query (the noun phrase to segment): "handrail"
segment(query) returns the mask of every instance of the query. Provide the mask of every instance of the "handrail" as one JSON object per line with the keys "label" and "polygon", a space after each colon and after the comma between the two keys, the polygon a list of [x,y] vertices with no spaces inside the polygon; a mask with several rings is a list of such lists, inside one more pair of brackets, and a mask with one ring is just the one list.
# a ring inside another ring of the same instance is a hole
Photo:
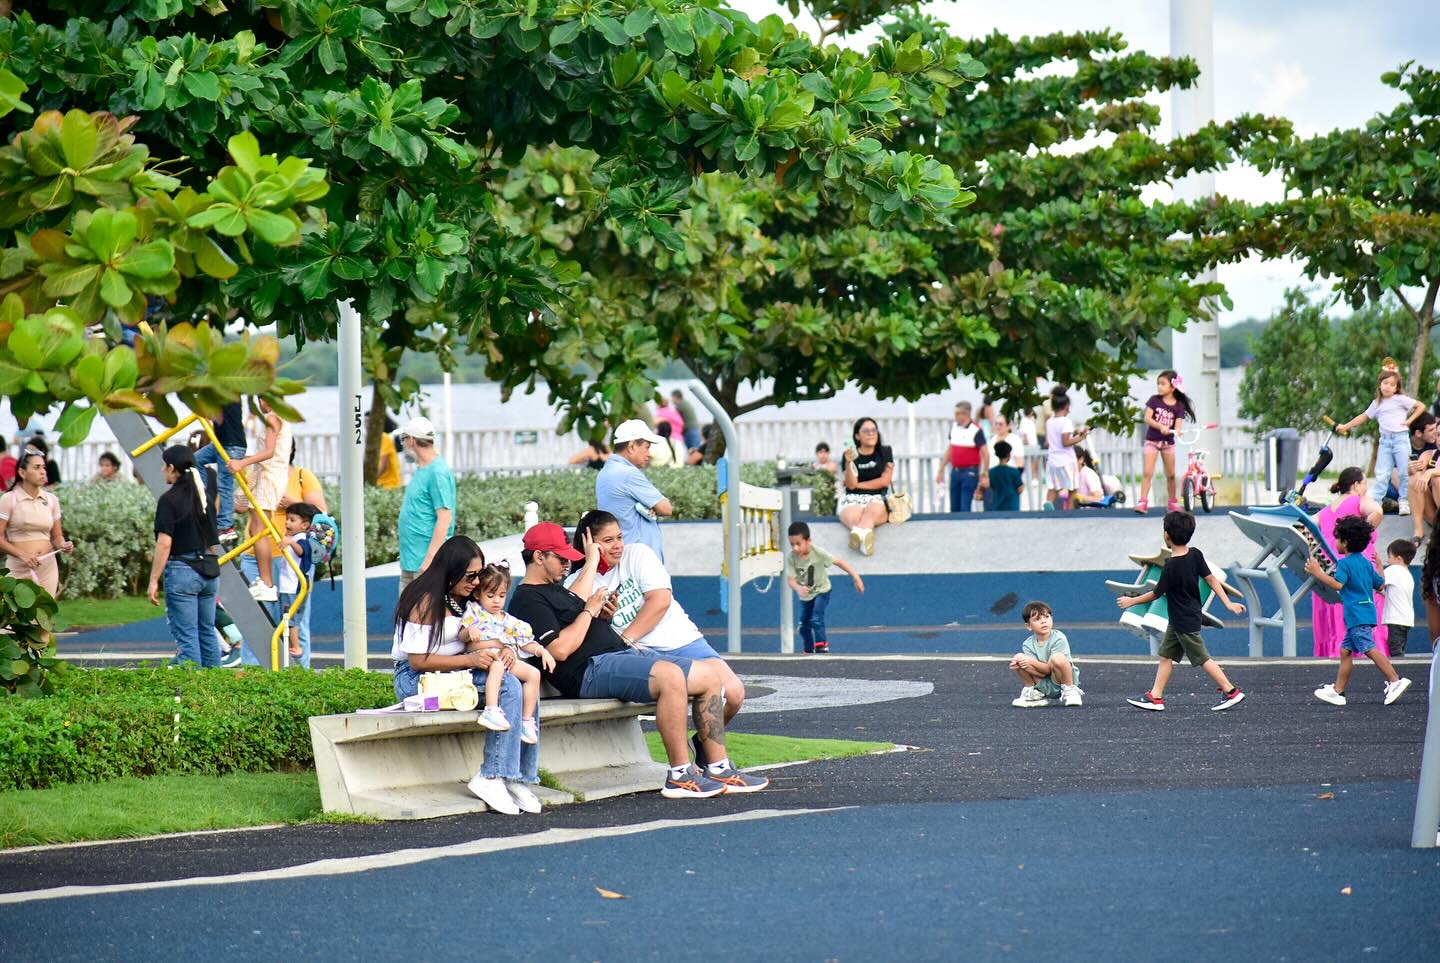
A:
{"label": "handrail", "polygon": [[[299,589],[289,609],[284,612],[271,637],[271,670],[276,672],[281,666],[279,643],[309,592],[310,583],[295,560],[283,550],[284,538],[275,527],[269,513],[259,509],[243,473],[231,472],[235,481],[241,488],[252,507],[260,517],[264,530],[250,537],[220,557],[219,564],[224,565],[250,548],[262,538],[268,535],[281,547],[280,556],[290,566],[297,576]],[[197,414],[191,414],[166,431],[154,436],[131,452],[131,457],[137,457],[146,451],[165,442],[193,423],[198,422],[219,455],[229,468],[231,462],[228,452],[218,439],[209,420]]]}

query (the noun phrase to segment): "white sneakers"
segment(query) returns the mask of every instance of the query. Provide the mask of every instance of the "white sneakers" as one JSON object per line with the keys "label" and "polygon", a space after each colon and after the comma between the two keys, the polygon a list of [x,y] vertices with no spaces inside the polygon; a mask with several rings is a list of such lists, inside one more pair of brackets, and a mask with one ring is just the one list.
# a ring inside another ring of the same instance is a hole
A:
{"label": "white sneakers", "polygon": [[1392,683],[1386,683],[1384,687],[1384,704],[1389,705],[1397,701],[1411,685],[1411,680],[1405,677],[1401,677]]}
{"label": "white sneakers", "polygon": [[862,539],[862,530],[857,527],[850,529],[849,539],[848,543],[851,550],[856,551],[860,550]]}
{"label": "white sneakers", "polygon": [[[1388,706],[1398,700],[1411,685],[1411,679],[1401,677],[1392,683],[1388,682],[1383,685],[1384,704]],[[1316,699],[1338,706],[1343,706],[1347,704],[1347,699],[1343,694],[1336,692],[1333,684],[1328,684],[1313,691]]]}
{"label": "white sneakers", "polygon": [[498,778],[484,778],[478,773],[467,784],[470,791],[482,801],[491,810],[508,815],[517,815],[521,812],[536,814],[542,812],[542,803],[528,786],[517,780],[505,780]]}
{"label": "white sneakers", "polygon": [[1012,706],[1020,708],[1033,708],[1046,707],[1050,701],[1036,688],[1029,686],[1024,686],[1021,691],[1020,696],[1011,702]]}
{"label": "white sneakers", "polygon": [[278,599],[277,591],[273,585],[268,585],[258,579],[249,586],[249,593],[253,599],[259,602],[276,602]]}
{"label": "white sneakers", "polygon": [[505,780],[505,788],[521,811],[532,814],[539,814],[542,810],[542,804],[529,787],[519,780]]}
{"label": "white sneakers", "polygon": [[476,720],[479,725],[491,731],[501,732],[510,730],[511,726],[503,710],[497,706],[492,707],[485,707]]}
{"label": "white sneakers", "polygon": [[[1046,707],[1052,703],[1038,688],[1027,686],[1022,688],[1020,696],[1011,702],[1012,706],[1019,708],[1037,708]],[[1083,705],[1083,691],[1078,686],[1061,684],[1059,704],[1066,707],[1079,707]]]}
{"label": "white sneakers", "polygon": [[482,801],[490,809],[508,815],[518,815],[521,810],[507,788],[505,781],[499,778],[484,778],[478,773],[467,784],[470,791]]}
{"label": "white sneakers", "polygon": [[521,723],[521,742],[532,745],[538,744],[539,738],[539,733],[537,721],[533,718],[522,718]]}

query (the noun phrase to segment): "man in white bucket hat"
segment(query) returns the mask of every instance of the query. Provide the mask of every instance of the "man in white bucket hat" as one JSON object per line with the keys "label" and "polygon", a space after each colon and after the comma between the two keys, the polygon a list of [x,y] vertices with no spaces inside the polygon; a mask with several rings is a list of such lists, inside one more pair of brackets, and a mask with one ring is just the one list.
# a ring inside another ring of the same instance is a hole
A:
{"label": "man in white bucket hat", "polygon": [[596,477],[596,506],[614,515],[619,521],[625,542],[640,542],[650,547],[660,559],[664,561],[663,543],[657,517],[673,515],[673,505],[652,483],[642,471],[650,464],[650,445],[667,443],[641,420],[633,419],[620,424],[615,431],[612,457],[608,459]]}
{"label": "man in white bucket hat", "polygon": [[418,416],[411,419],[401,431],[403,447],[414,456],[418,467],[407,485],[398,520],[398,534],[401,570],[400,587],[401,591],[429,565],[436,551],[455,531],[456,482],[451,469],[435,448],[435,427],[428,418]]}

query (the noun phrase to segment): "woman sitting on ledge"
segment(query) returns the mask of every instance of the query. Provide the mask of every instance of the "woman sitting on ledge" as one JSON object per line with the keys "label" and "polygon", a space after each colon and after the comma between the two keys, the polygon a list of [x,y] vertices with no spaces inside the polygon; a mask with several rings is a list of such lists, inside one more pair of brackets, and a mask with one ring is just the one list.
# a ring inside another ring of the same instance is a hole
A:
{"label": "woman sitting on ledge", "polygon": [[[438,549],[433,561],[401,594],[396,609],[393,649],[395,695],[400,700],[418,693],[420,673],[470,670],[478,690],[483,691],[490,666],[496,658],[512,665],[514,654],[508,648],[465,651],[467,642],[479,641],[478,628],[460,625],[470,605],[480,612],[475,596],[484,565],[483,553],[473,539],[456,534]],[[483,765],[467,785],[490,809],[511,815],[541,812],[541,803],[527,785],[538,783],[538,746],[524,743],[518,725],[507,731],[487,731]],[[522,688],[515,676],[507,672],[503,678],[499,702],[508,717],[519,719],[522,714]]]}

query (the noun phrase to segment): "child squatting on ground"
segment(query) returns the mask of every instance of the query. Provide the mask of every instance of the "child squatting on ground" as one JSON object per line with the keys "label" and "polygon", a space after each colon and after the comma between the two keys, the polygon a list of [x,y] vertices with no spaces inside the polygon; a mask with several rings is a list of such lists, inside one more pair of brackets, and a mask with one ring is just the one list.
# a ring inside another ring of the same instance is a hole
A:
{"label": "child squatting on ground", "polygon": [[1243,700],[1244,694],[1232,684],[1218,664],[1211,658],[1200,634],[1202,609],[1199,583],[1203,580],[1234,615],[1244,613],[1244,606],[1231,600],[1209,568],[1201,552],[1188,544],[1197,526],[1194,516],[1186,511],[1169,511],[1162,520],[1164,539],[1171,553],[1154,588],[1140,595],[1116,599],[1119,607],[1126,608],[1151,602],[1160,597],[1166,598],[1168,606],[1168,625],[1158,652],[1159,658],[1153,688],[1140,697],[1126,700],[1131,706],[1154,711],[1164,711],[1163,695],[1175,665],[1184,654],[1193,666],[1202,667],[1220,689],[1220,701],[1210,708],[1214,711],[1228,709]]}
{"label": "child squatting on ground", "polygon": [[857,593],[864,594],[864,584],[859,574],[844,561],[835,559],[823,550],[812,544],[810,527],[802,521],[790,524],[787,532],[791,551],[786,561],[788,582],[801,600],[800,624],[799,629],[805,653],[829,653],[825,616],[832,590],[827,569],[834,565],[850,575]]}
{"label": "child squatting on ground", "polygon": [[1081,707],[1083,692],[1078,686],[1079,670],[1073,663],[1068,641],[1064,633],[1054,628],[1052,608],[1042,600],[1026,603],[1021,616],[1031,633],[1022,643],[1022,651],[1011,659],[1009,666],[1024,684],[1019,697],[1011,703],[1018,708],[1047,707],[1051,698],[1058,696],[1063,706]]}
{"label": "child squatting on ground", "polygon": [[1346,516],[1337,521],[1334,532],[1335,542],[1344,553],[1336,566],[1334,577],[1327,575],[1312,556],[1304,568],[1317,582],[1339,591],[1344,613],[1345,637],[1341,645],[1340,662],[1335,682],[1315,690],[1314,695],[1320,700],[1339,706],[1346,705],[1345,692],[1356,655],[1365,655],[1379,667],[1386,680],[1384,688],[1384,704],[1389,705],[1396,701],[1410,685],[1410,680],[1399,677],[1386,654],[1375,646],[1374,633],[1377,622],[1373,593],[1385,587],[1385,580],[1377,569],[1363,554],[1373,533],[1371,525],[1361,516]]}
{"label": "child squatting on ground", "polygon": [[537,744],[539,737],[537,714],[541,676],[540,671],[520,658],[520,652],[538,657],[547,672],[555,669],[555,658],[535,640],[530,625],[505,612],[504,608],[510,584],[510,573],[507,565],[487,564],[480,574],[478,592],[481,608],[478,612],[470,605],[461,626],[478,626],[479,640],[467,645],[467,651],[486,649],[509,649],[512,656],[507,667],[505,659],[494,659],[488,671],[484,696],[484,707],[478,719],[479,725],[494,731],[507,731],[512,725],[498,703],[503,676],[507,670],[522,683],[521,741],[528,744]]}
{"label": "child squatting on ground", "polygon": [[[282,548],[283,554],[294,561],[305,578],[312,579],[314,569],[309,533],[318,509],[309,503],[298,502],[285,507],[285,536]],[[299,591],[299,578],[287,562],[281,562],[277,587],[277,602],[282,613],[288,611]],[[301,622],[309,618],[309,605],[302,605],[288,628],[288,650],[291,658],[299,658],[304,654],[301,643]]]}

